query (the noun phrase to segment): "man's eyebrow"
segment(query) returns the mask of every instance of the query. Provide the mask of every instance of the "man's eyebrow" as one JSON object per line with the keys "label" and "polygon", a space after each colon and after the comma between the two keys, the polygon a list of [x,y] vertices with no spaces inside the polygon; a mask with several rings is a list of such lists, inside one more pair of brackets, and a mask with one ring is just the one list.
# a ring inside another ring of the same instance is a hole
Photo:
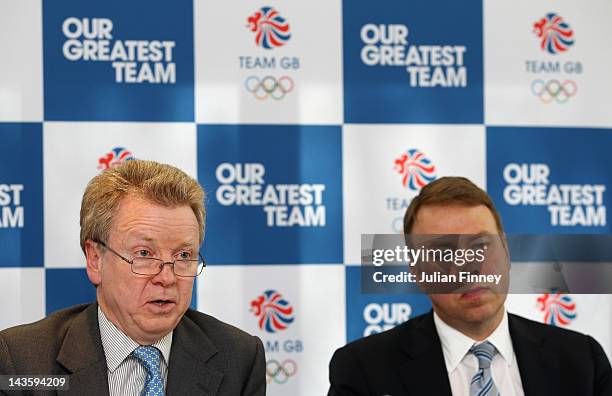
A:
{"label": "man's eyebrow", "polygon": [[436,235],[426,235],[429,237],[426,242],[435,243],[440,243],[451,242],[455,240],[457,236],[457,234],[440,234]]}
{"label": "man's eyebrow", "polygon": [[178,245],[180,249],[180,247],[194,247],[199,248],[199,244],[194,240],[187,240]]}
{"label": "man's eyebrow", "polygon": [[[136,243],[144,242],[151,243],[151,242],[156,243],[157,239],[148,234],[142,233],[135,233],[130,235],[126,238],[126,242],[131,244]],[[177,249],[178,248],[191,247],[199,248],[199,243],[197,238],[187,238],[189,239],[184,239],[175,245]]]}
{"label": "man's eyebrow", "polygon": [[499,235],[490,231],[482,231],[474,235],[473,233],[471,236],[474,240],[475,239],[483,237],[489,237],[493,236],[494,237],[498,237]]}
{"label": "man's eyebrow", "polygon": [[[465,241],[471,243],[480,239],[484,238],[495,237],[499,238],[500,237],[496,234],[491,234],[493,233],[486,231],[485,231],[475,234],[471,234],[465,235]],[[490,239],[486,239],[490,241],[492,240]]]}
{"label": "man's eyebrow", "polygon": [[476,233],[472,234],[468,234],[467,233],[466,238],[471,239],[476,239],[485,236],[494,235],[489,232],[485,231],[483,231]]}
{"label": "man's eyebrow", "polygon": [[136,234],[127,238],[127,241],[134,242],[142,242],[140,241],[148,242],[152,242],[153,240],[153,238],[145,234]]}

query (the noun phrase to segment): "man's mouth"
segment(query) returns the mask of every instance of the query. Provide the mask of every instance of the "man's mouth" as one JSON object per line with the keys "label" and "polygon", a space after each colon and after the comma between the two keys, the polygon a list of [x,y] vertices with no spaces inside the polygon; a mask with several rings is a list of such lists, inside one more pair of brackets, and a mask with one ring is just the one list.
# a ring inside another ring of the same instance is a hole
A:
{"label": "man's mouth", "polygon": [[469,290],[468,291],[461,294],[461,297],[464,298],[470,299],[479,297],[482,293],[486,292],[490,288],[475,286],[477,287],[473,287]]}
{"label": "man's mouth", "polygon": [[153,300],[149,302],[152,303],[158,306],[166,306],[166,305],[174,303],[174,301],[170,300],[160,299],[156,299],[158,300]]}

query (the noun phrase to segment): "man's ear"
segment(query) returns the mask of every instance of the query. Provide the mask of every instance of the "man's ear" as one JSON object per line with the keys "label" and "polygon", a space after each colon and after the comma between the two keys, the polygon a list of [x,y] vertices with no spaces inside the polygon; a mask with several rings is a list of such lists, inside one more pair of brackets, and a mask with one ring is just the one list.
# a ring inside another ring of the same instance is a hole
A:
{"label": "man's ear", "polygon": [[101,256],[100,245],[94,241],[87,239],[85,243],[86,263],[87,261],[86,269],[88,277],[90,281],[94,286],[98,286],[101,282],[102,275],[101,272]]}

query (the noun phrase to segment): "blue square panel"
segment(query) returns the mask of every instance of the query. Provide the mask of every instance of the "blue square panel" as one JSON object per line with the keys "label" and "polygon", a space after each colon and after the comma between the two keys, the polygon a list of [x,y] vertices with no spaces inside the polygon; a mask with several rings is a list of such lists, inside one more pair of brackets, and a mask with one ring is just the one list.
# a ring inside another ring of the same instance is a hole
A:
{"label": "blue square panel", "polygon": [[342,263],[342,151],[340,126],[232,125],[198,125],[198,176],[200,182],[208,192],[207,213],[207,231],[204,244],[204,250],[208,262],[222,264],[263,264]]}
{"label": "blue square panel", "polygon": [[89,281],[85,268],[76,268],[50,269],[46,268],[45,273],[46,297],[46,311],[47,315],[53,312],[74,305],[96,301],[96,289]]}
{"label": "blue square panel", "polygon": [[191,0],[180,0],[169,3],[161,0],[133,1],[110,0],[102,2],[85,2],[77,0],[43,1],[44,98],[45,120],[130,121],[194,121],[194,113],[193,4]]}
{"label": "blue square panel", "polygon": [[487,127],[487,189],[500,213],[506,233],[568,233],[572,234],[591,233],[610,233],[612,229],[610,222],[612,179],[612,158],[609,153],[612,148],[612,130],[581,128],[491,127]]}
{"label": "blue square panel", "polygon": [[404,295],[392,294],[365,294],[361,292],[361,266],[345,266],[346,284],[346,295],[347,307],[346,318],[347,342],[387,330],[396,326],[415,316],[425,313],[431,309],[431,302],[426,294],[408,294]]}
{"label": "blue square panel", "polygon": [[345,123],[481,123],[483,119],[483,68],[482,1],[459,2],[451,0],[407,1],[381,0],[375,4],[367,0],[344,0],[343,14],[344,104]]}
{"label": "blue square panel", "polygon": [[43,192],[42,139],[42,123],[0,123],[0,267],[43,267]]}

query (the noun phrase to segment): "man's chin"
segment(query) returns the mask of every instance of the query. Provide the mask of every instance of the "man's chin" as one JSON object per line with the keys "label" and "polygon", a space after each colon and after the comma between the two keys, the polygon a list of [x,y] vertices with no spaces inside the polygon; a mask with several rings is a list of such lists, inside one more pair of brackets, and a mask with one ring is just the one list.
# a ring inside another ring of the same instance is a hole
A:
{"label": "man's chin", "polygon": [[168,319],[164,321],[158,320],[152,321],[148,321],[140,325],[139,328],[141,335],[141,340],[134,340],[142,344],[142,339],[148,344],[154,343],[158,341],[173,330],[175,326],[175,322]]}
{"label": "man's chin", "polygon": [[470,296],[461,299],[463,307],[462,310],[464,318],[468,322],[476,323],[488,321],[495,317],[503,308],[503,301],[498,301],[495,295],[489,291],[476,296]]}
{"label": "man's chin", "polygon": [[154,341],[157,341],[164,336],[173,330],[179,322],[182,315],[178,316],[174,312],[163,314],[155,314],[153,315],[149,314],[141,316],[137,322],[138,327],[145,337],[158,338]]}

